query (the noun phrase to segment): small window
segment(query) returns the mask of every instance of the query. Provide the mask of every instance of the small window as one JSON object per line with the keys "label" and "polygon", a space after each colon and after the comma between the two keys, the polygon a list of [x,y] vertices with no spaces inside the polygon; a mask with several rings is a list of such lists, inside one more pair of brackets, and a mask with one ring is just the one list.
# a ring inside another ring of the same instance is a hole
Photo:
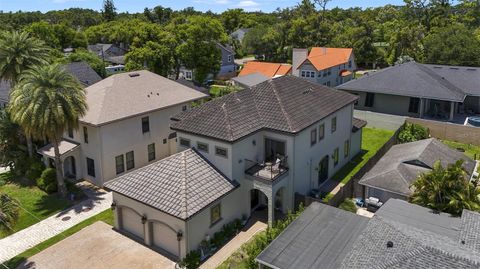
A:
{"label": "small window", "polygon": [[83,127],[84,138],[84,142],[88,144],[89,140],[88,134],[88,130],[86,126]]}
{"label": "small window", "polygon": [[185,73],[185,77],[187,80],[191,80],[192,78],[192,72],[190,71],[186,71]]}
{"label": "small window", "polygon": [[334,165],[336,166],[338,164],[339,160],[339,148],[336,148],[334,151],[333,160],[334,158]]}
{"label": "small window", "polygon": [[374,103],[374,97],[375,97],[374,93],[367,93],[366,96],[365,103],[365,107],[373,107]]}
{"label": "small window", "polygon": [[94,160],[90,158],[87,157],[86,159],[87,165],[87,174],[90,176],[95,177],[95,169]]}
{"label": "small window", "polygon": [[216,223],[221,220],[221,204],[217,204],[211,208],[211,225],[215,224]]}
{"label": "small window", "polygon": [[344,143],[344,156],[346,159],[349,155],[350,145],[350,141],[348,140],[347,139]]}
{"label": "small window", "polygon": [[350,69],[352,66],[352,61],[349,61],[348,66]]}
{"label": "small window", "polygon": [[134,168],[135,167],[134,156],[134,152],[132,151],[126,153],[126,166],[127,170],[130,170]]}
{"label": "small window", "polygon": [[228,150],[224,148],[220,147],[217,147],[216,145],[215,150],[215,154],[222,157],[228,158]]}
{"label": "small window", "polygon": [[316,129],[312,129],[311,132],[311,146],[315,145],[317,141],[317,129],[315,128]]}
{"label": "small window", "polygon": [[180,142],[179,142],[181,146],[185,147],[190,148],[190,140],[184,138],[180,138]]}
{"label": "small window", "polygon": [[325,125],[323,124],[322,123],[319,127],[319,139],[318,139],[319,141],[323,139],[324,139],[325,131]]}
{"label": "small window", "polygon": [[209,145],[205,143],[199,142],[197,142],[197,146],[198,150],[202,151],[206,153],[210,152],[209,151]]}
{"label": "small window", "polygon": [[331,131],[332,133],[336,131],[337,127],[337,118],[335,117],[333,117],[331,121]]}
{"label": "small window", "polygon": [[306,77],[306,72],[305,71],[301,71],[301,77]]}
{"label": "small window", "polygon": [[331,86],[331,82],[329,80],[326,84],[326,86],[330,87]]}
{"label": "small window", "polygon": [[149,122],[149,117],[144,117],[140,120],[142,120],[142,133],[146,133],[150,131]]}
{"label": "small window", "polygon": [[415,98],[411,97],[410,100],[409,106],[409,110],[407,110],[411,113],[418,113],[419,111],[420,100],[419,98]]}
{"label": "small window", "polygon": [[186,111],[187,110],[187,106],[185,105],[183,106],[182,107],[182,111]]}
{"label": "small window", "polygon": [[230,63],[232,60],[232,55],[228,55],[228,62]]}
{"label": "small window", "polygon": [[156,159],[155,144],[156,143],[151,143],[153,144],[149,144],[147,148],[148,148],[148,161],[152,161]]}
{"label": "small window", "polygon": [[74,137],[73,128],[69,127],[68,130],[68,137],[73,139]]}
{"label": "small window", "polygon": [[167,139],[165,137],[163,140],[163,144],[167,144]]}
{"label": "small window", "polygon": [[124,157],[123,153],[122,155],[116,156],[115,159],[116,169],[116,173],[117,175],[123,173],[125,170]]}
{"label": "small window", "polygon": [[331,74],[331,69],[329,67],[328,72],[328,76],[332,75]]}

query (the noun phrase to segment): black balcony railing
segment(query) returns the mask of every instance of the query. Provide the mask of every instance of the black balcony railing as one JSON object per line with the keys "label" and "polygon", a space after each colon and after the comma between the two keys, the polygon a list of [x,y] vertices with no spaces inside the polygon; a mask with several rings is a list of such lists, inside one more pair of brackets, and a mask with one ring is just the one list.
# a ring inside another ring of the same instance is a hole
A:
{"label": "black balcony railing", "polygon": [[273,181],[288,171],[287,156],[283,156],[279,157],[275,160],[276,161],[259,163],[251,160],[245,159],[245,166],[246,168],[245,173],[251,176],[270,181]]}

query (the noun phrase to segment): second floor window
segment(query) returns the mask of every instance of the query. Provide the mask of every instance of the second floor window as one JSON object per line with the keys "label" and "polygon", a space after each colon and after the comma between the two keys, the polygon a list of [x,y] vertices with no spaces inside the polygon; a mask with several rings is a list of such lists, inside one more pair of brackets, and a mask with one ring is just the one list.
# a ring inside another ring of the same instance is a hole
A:
{"label": "second floor window", "polygon": [[180,138],[180,141],[179,142],[181,146],[185,147],[190,148],[190,140],[184,138]]}
{"label": "second floor window", "polygon": [[325,135],[325,125],[323,124],[322,123],[319,127],[319,141],[323,139]]}
{"label": "second floor window", "polygon": [[90,176],[95,177],[95,167],[94,160],[90,158],[87,157],[86,159],[87,165],[87,174]]}
{"label": "second floor window", "polygon": [[69,127],[68,130],[68,137],[73,139],[74,137],[73,128]]}
{"label": "second floor window", "polygon": [[345,158],[349,156],[350,145],[350,141],[348,140],[346,140],[344,144],[344,156]]}
{"label": "second floor window", "polygon": [[222,157],[228,158],[228,150],[225,148],[219,147],[215,147],[215,154]]}
{"label": "second floor window", "polygon": [[197,146],[198,150],[202,151],[206,153],[210,152],[209,151],[209,145],[205,143],[199,142],[197,142]]}
{"label": "second floor window", "polygon": [[316,128],[312,130],[311,131],[311,146],[315,145],[317,141],[317,130]]}
{"label": "second floor window", "polygon": [[148,145],[148,161],[152,161],[155,160],[156,156],[155,147],[155,143],[153,143]]}
{"label": "second floor window", "polygon": [[134,152],[132,151],[126,153],[126,166],[127,170],[130,170],[134,168],[135,167],[134,156]]}
{"label": "second floor window", "polygon": [[142,133],[146,133],[150,131],[149,122],[149,117],[143,117],[142,120]]}
{"label": "second floor window", "polygon": [[315,78],[315,72],[313,71],[301,71],[301,77],[311,78]]}
{"label": "second floor window", "polygon": [[84,142],[87,143],[89,142],[88,131],[87,127],[85,125],[83,128],[84,140]]}
{"label": "second floor window", "polygon": [[124,160],[124,156],[123,154],[115,157],[116,173],[117,175],[123,173],[125,170]]}
{"label": "second floor window", "polygon": [[336,131],[337,127],[337,119],[335,116],[333,119],[332,117],[331,124],[331,131],[332,133]]}

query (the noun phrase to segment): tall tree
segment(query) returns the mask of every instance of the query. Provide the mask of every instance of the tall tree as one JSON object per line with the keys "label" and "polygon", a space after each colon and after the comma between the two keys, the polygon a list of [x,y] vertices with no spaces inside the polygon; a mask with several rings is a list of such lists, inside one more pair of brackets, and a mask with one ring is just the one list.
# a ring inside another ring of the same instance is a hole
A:
{"label": "tall tree", "polygon": [[104,20],[109,21],[111,21],[115,19],[116,15],[116,8],[113,0],[104,0],[103,2],[103,6],[102,13]]}
{"label": "tall tree", "polygon": [[[17,82],[19,78],[23,73],[37,65],[39,66],[47,64],[49,60],[49,49],[43,42],[36,38],[29,36],[29,34],[25,32],[20,33],[18,32],[4,32],[0,34],[0,78],[3,80],[8,82],[13,87]],[[31,137],[26,135],[29,156],[33,157],[33,145]]]}
{"label": "tall tree", "polygon": [[454,164],[450,164],[445,168],[438,162],[435,163],[432,171],[426,173],[419,176],[417,180],[412,185],[414,191],[409,200],[413,203],[428,207],[440,211],[449,213],[457,216],[461,215],[463,209],[468,209],[474,211],[480,211],[480,188],[475,185],[471,182],[463,167],[463,160],[459,160]]}
{"label": "tall tree", "polygon": [[11,102],[9,109],[13,121],[19,124],[27,133],[38,139],[48,138],[54,147],[55,156],[54,161],[56,169],[58,188],[61,195],[65,197],[67,192],[63,176],[62,162],[60,156],[59,146],[63,133],[70,128],[78,128],[78,122],[79,118],[85,115],[87,108],[85,97],[85,91],[76,78],[58,64],[39,66],[34,69],[27,71],[21,78],[11,94]]}

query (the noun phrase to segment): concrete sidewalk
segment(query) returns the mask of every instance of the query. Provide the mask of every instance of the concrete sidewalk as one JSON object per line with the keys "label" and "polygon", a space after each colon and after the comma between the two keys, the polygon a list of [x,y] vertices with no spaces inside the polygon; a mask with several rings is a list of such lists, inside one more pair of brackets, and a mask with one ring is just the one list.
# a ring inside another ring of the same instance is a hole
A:
{"label": "concrete sidewalk", "polygon": [[244,231],[242,231],[232,239],[212,256],[205,261],[199,268],[202,269],[212,269],[216,268],[220,265],[226,260],[238,249],[246,242],[250,240],[254,235],[266,229],[267,228],[267,224],[263,222],[259,221],[255,221],[252,225],[246,227],[249,227]]}
{"label": "concrete sidewalk", "polygon": [[76,185],[83,189],[89,198],[86,200],[70,208],[60,212],[29,227],[19,231],[7,237],[0,240],[0,263],[5,262],[23,252],[54,236],[59,234],[79,223],[105,210],[110,208],[112,201],[112,194],[97,188],[86,182],[81,182]]}

